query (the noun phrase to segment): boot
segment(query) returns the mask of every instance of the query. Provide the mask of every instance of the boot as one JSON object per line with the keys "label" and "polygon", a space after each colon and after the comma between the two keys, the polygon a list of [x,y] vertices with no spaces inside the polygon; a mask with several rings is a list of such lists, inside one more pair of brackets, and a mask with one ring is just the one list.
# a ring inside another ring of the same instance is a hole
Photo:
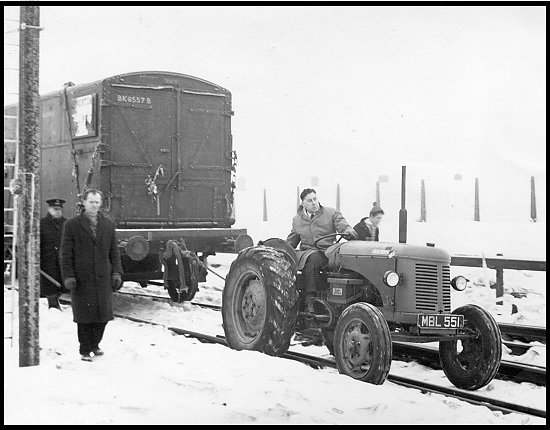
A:
{"label": "boot", "polygon": [[54,295],[47,296],[48,304],[49,308],[55,308],[59,310],[61,310],[61,309],[59,301],[59,295],[56,294]]}

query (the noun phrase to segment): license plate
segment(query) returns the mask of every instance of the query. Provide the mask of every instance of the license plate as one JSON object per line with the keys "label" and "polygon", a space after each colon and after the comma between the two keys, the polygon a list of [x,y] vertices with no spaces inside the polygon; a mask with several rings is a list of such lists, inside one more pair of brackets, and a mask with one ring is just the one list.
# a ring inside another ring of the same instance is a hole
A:
{"label": "license plate", "polygon": [[418,327],[425,328],[452,329],[463,328],[464,324],[464,315],[426,314],[419,314],[417,322]]}

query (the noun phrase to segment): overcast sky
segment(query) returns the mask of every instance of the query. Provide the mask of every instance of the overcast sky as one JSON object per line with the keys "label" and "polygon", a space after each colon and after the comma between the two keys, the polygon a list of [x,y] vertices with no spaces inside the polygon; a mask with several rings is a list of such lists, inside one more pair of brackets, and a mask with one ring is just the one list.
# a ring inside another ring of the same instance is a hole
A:
{"label": "overcast sky", "polygon": [[[422,177],[431,189],[461,173],[473,193],[473,177],[480,177],[481,191],[496,197],[494,211],[511,211],[509,198],[528,201],[530,175],[536,177],[540,211],[545,211],[546,143],[546,11],[544,7],[476,6],[383,6],[315,6],[306,7],[212,6],[183,7],[175,6],[41,6],[40,92],[60,90],[64,82],[85,83],[122,73],[151,70],[178,72],[211,81],[232,91],[234,116],[232,122],[234,145],[239,157],[238,174],[245,192],[266,188],[273,193],[292,194],[289,200],[294,202],[296,186],[309,186],[312,175],[320,178],[320,187],[331,191],[338,182],[353,199],[361,189],[369,192],[360,198],[365,209],[370,206],[379,174],[389,175],[390,183],[398,190],[402,164],[416,187]],[[13,18],[18,16],[18,7],[11,7]],[[334,196],[324,200],[334,205]]]}

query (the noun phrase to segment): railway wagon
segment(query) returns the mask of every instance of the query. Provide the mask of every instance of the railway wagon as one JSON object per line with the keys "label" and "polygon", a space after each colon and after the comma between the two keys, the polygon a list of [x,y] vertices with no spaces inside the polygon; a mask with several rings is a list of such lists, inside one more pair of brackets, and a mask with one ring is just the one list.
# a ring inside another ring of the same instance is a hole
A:
{"label": "railway wagon", "polygon": [[[166,72],[136,72],[122,74],[85,84],[64,84],[64,89],[41,96],[41,169],[40,194],[42,217],[48,212],[45,200],[53,197],[65,199],[65,216],[70,217],[80,213],[80,197],[86,189],[94,188],[102,191],[104,197],[101,211],[115,222],[124,271],[123,280],[137,281],[143,286],[162,283],[174,301],[191,300],[206,275],[205,258],[218,252],[236,252],[253,243],[245,229],[231,228],[235,221],[234,200],[236,153],[233,149],[231,129],[232,106],[231,92],[206,80],[182,74]],[[16,122],[8,120],[16,113],[17,105],[5,106],[4,135],[15,135]],[[4,161],[13,159],[13,147],[7,147],[5,139]],[[5,207],[11,196],[5,192]]]}

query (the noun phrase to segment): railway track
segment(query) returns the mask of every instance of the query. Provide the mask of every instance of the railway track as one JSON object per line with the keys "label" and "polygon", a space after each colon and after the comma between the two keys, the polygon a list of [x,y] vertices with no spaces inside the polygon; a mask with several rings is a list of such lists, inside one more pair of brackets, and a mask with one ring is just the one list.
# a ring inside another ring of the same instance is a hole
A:
{"label": "railway track", "polygon": [[[417,389],[424,393],[433,393],[443,395],[467,402],[471,404],[484,406],[494,411],[499,411],[503,413],[520,413],[542,418],[546,418],[546,411],[533,408],[528,406],[518,405],[503,401],[482,396],[475,393],[455,388],[444,387],[391,374],[389,374],[387,380],[396,384],[410,388]],[[175,333],[183,336],[195,338],[203,342],[213,343],[227,346],[224,336],[213,336],[176,327],[173,327],[140,318],[119,314],[114,315],[120,318],[124,318],[136,322],[163,326]],[[325,358],[312,356],[298,352],[288,351],[282,358],[298,361],[317,368],[336,368],[336,364],[333,360]]]}
{"label": "railway track", "polygon": [[[546,368],[539,366],[524,364],[502,359],[496,378],[518,382],[527,382],[542,386],[546,386]],[[393,341],[393,353],[394,359],[405,360],[413,360],[432,368],[437,369],[441,369],[440,365],[438,349],[421,344],[407,343]],[[541,339],[546,330],[544,328],[528,326],[517,326],[509,324],[502,324],[502,329],[506,334],[521,335],[523,339],[528,339],[529,334],[533,334],[536,339]],[[171,299],[167,296],[119,291],[118,293],[123,295],[147,297],[156,300],[171,302]],[[192,305],[199,306],[205,308],[221,311],[221,306],[194,301],[190,301]],[[519,350],[523,353],[532,346],[528,344],[521,344],[523,348]],[[510,344],[518,345],[518,342],[502,341],[506,346],[510,347]],[[522,331],[521,327],[527,327],[526,332]]]}
{"label": "railway track", "polygon": [[[512,355],[522,355],[533,346],[530,342],[537,342],[546,343],[546,328],[522,325],[509,324],[505,323],[498,323],[503,337],[503,344],[510,349]],[[140,293],[135,293],[119,291],[118,294],[146,297],[150,298],[154,300],[158,300],[170,302],[171,300],[168,296]],[[220,306],[216,305],[192,301],[191,304],[216,310],[221,310]]]}

